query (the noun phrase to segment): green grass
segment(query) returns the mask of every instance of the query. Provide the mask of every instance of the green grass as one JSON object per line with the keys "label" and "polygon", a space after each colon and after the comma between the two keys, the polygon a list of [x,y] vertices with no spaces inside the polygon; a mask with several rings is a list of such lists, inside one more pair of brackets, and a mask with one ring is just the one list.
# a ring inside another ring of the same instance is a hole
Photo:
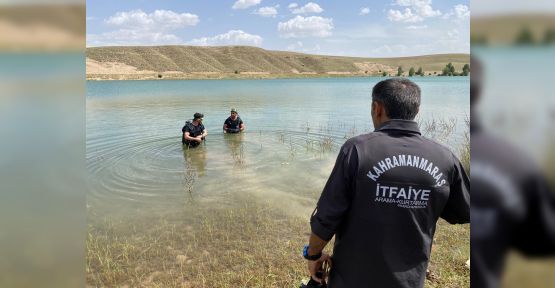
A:
{"label": "green grass", "polygon": [[190,210],[191,223],[176,217],[170,216],[159,219],[151,219],[146,225],[129,227],[128,221],[113,222],[109,220],[96,224],[90,224],[87,242],[87,283],[94,286],[165,287],[289,287],[297,285],[301,279],[306,277],[305,263],[300,256],[300,249],[308,238],[309,227],[306,219],[291,218],[273,209],[269,205],[244,202],[240,207],[226,209]]}
{"label": "green grass", "polygon": [[553,283],[555,283],[555,274],[552,272],[555,271],[555,259],[554,257],[543,259],[535,259],[527,258],[515,252],[511,252],[508,256],[506,265],[506,269],[502,281],[502,287],[509,288],[527,287],[534,288],[540,288],[553,287]]}
{"label": "green grass", "polygon": [[[308,216],[304,219],[289,216],[272,207],[269,203],[258,203],[243,201],[240,207],[219,209],[213,208],[188,210],[187,222],[183,220],[183,214],[145,220],[140,224],[129,225],[133,220],[105,220],[94,224],[90,222],[87,243],[87,285],[99,287],[283,287],[294,287],[307,277],[306,262],[300,255],[300,249],[307,241],[309,234]],[[430,269],[436,277],[431,281],[427,281],[427,287],[468,287],[470,272],[463,266],[469,255],[469,225],[453,226],[441,221],[438,226],[433,248]]]}
{"label": "green grass", "polygon": [[429,269],[433,275],[426,283],[426,287],[442,288],[453,287],[451,288],[469,287],[470,281],[470,271],[465,265],[466,261],[470,258],[470,224],[460,225],[451,225],[443,220],[439,220],[437,229],[432,248],[431,259],[429,265]]}

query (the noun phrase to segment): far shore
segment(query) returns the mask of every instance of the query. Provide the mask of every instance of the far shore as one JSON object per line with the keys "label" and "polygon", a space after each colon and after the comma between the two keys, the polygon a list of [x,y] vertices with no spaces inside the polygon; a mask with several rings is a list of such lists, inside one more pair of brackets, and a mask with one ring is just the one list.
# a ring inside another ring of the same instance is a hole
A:
{"label": "far shore", "polygon": [[[388,58],[371,58],[319,55],[315,55],[284,51],[275,51],[249,46],[154,46],[90,47],[86,49],[86,80],[145,80],[168,79],[177,80],[200,79],[263,79],[308,78],[365,77],[395,77],[400,68],[403,72],[402,76],[408,76],[410,72],[422,71],[425,76],[439,76],[449,65],[460,73],[470,61],[470,54],[441,54]],[[415,73],[414,77],[423,77]]]}
{"label": "far shore", "polygon": [[[384,76],[382,74],[348,73],[282,73],[278,74],[262,73],[251,73],[245,72],[247,73],[149,73],[117,74],[86,74],[86,80],[96,81],[115,80],[211,80],[230,80],[253,79],[281,79],[296,78],[300,79],[315,78],[342,78],[361,77],[396,77],[395,74]],[[432,75],[419,76],[419,75],[411,76],[416,78],[421,77],[439,77],[441,72],[442,71],[431,71]],[[408,75],[403,75],[403,77],[408,77]]]}

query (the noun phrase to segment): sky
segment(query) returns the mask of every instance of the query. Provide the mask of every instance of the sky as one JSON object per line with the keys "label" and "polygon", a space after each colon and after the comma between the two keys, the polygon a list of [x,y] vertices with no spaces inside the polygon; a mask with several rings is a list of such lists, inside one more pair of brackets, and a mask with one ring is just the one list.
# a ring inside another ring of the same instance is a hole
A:
{"label": "sky", "polygon": [[148,0],[88,0],[87,5],[87,47],[130,45],[198,45],[203,46],[244,45],[255,46],[270,50],[291,51],[313,54],[368,57],[391,57],[451,53],[470,53],[469,33],[470,23],[470,9],[469,0],[381,0],[373,1],[351,0],[347,1],[317,0],[308,1],[248,0],[205,0],[201,1],[165,0],[156,1]]}

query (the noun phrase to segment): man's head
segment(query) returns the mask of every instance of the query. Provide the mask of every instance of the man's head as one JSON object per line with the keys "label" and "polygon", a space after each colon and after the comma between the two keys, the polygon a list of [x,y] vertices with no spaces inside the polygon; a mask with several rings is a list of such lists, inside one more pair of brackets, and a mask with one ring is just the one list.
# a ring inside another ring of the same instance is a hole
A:
{"label": "man's head", "polygon": [[234,120],[237,116],[237,110],[235,108],[231,108],[230,114],[231,112],[231,116]]}
{"label": "man's head", "polygon": [[374,127],[378,127],[384,122],[393,119],[414,120],[419,110],[421,95],[420,88],[410,80],[401,78],[394,78],[390,79],[384,80],[375,85],[372,92],[372,108],[371,113]]}
{"label": "man's head", "polygon": [[200,122],[198,123],[202,122],[204,115],[202,113],[198,113],[198,112],[194,114],[193,117],[193,121]]}

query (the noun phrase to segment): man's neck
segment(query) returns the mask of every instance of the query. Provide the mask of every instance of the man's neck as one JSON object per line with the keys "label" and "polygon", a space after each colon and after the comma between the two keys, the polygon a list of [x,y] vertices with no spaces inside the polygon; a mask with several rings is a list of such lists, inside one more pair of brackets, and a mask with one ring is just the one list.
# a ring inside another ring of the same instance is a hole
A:
{"label": "man's neck", "polygon": [[386,117],[381,117],[380,119],[376,119],[374,122],[374,127],[376,128],[380,127],[384,123],[391,120],[390,118]]}

